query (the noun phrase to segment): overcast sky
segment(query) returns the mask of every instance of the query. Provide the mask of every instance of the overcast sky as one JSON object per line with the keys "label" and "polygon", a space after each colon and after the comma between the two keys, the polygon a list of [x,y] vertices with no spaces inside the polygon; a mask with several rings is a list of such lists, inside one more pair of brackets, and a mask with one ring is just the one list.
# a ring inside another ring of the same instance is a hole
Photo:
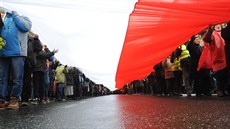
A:
{"label": "overcast sky", "polygon": [[98,83],[103,84],[112,90],[115,88],[115,77],[117,66],[124,41],[128,23],[128,18],[134,7],[136,0],[13,0],[15,1],[1,0],[0,6],[4,7],[8,9],[17,11],[20,15],[24,15],[29,17],[33,23],[32,30],[39,35],[42,42],[48,46],[51,50],[55,48],[60,50],[55,56],[59,59],[61,63],[71,66],[75,66],[82,70],[85,75],[95,82]]}

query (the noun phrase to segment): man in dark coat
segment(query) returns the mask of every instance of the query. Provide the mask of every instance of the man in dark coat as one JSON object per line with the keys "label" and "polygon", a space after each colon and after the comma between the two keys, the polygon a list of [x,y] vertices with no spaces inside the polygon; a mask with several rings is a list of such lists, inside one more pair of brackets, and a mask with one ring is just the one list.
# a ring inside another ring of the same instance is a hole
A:
{"label": "man in dark coat", "polygon": [[225,41],[225,53],[226,57],[227,69],[228,83],[227,89],[228,91],[227,95],[228,94],[229,96],[230,90],[230,20],[227,24],[227,27],[223,28],[221,32],[221,35]]}

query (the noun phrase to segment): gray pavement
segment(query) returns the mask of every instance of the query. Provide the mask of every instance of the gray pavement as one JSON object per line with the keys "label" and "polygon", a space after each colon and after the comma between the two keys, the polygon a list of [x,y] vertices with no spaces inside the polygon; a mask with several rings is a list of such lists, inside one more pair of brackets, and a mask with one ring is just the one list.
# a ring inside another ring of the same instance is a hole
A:
{"label": "gray pavement", "polygon": [[9,109],[0,110],[0,129],[163,129],[167,128],[172,129],[215,129],[230,129],[230,97],[226,97],[220,98],[216,96],[208,97],[161,97],[137,95],[108,95],[110,96],[105,96],[86,99],[75,101],[77,100],[71,100],[60,102],[52,102],[48,104],[32,105],[28,107],[21,107],[16,110],[7,110]]}

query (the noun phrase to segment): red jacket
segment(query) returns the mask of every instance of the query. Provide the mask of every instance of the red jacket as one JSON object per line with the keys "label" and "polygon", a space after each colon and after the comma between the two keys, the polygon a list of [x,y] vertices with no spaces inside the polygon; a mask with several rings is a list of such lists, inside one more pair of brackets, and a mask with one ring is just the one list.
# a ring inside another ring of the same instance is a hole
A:
{"label": "red jacket", "polygon": [[[221,36],[221,32],[219,31],[213,31],[210,38],[211,38],[211,40],[207,40],[203,39],[208,43],[209,43],[209,47],[211,59],[211,67],[213,71],[217,71],[223,69],[227,66],[226,63],[225,46],[225,42],[223,38]],[[205,38],[207,38],[206,36]],[[210,41],[212,42],[209,42]]]}

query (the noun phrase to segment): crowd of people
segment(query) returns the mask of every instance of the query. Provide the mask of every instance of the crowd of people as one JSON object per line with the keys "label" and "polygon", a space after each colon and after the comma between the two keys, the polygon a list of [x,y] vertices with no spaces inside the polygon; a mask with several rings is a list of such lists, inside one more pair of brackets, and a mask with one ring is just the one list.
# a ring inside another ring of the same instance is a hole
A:
{"label": "crowd of people", "polygon": [[[59,52],[56,50],[50,51],[47,46],[40,41],[39,36],[31,31],[32,23],[28,17],[19,15],[16,11],[1,13],[0,24],[1,33],[0,34],[0,109],[17,109],[20,105],[24,106],[28,106],[30,102],[35,105],[37,105],[41,103],[46,104],[50,102],[50,100],[62,101],[66,99],[79,99],[101,95],[109,94],[109,89],[100,84],[96,84],[84,75],[78,68],[65,65],[60,62],[55,58],[55,54]],[[182,96],[182,92],[190,96],[194,93],[198,96],[210,96],[215,92],[219,97],[228,96],[230,93],[230,39],[230,21],[226,24],[210,25],[208,29],[196,35],[192,36],[190,40],[181,45],[166,58],[154,66],[152,72],[143,80],[135,80],[129,84],[126,84],[121,90],[122,92],[131,94],[140,92],[143,93],[148,93],[156,95],[177,96]]]}
{"label": "crowd of people", "polygon": [[181,45],[170,55],[165,59],[157,64],[153,68],[153,72],[147,77],[143,80],[136,80],[126,85],[120,90],[124,93],[144,93],[157,95],[174,96],[182,96],[182,94],[186,94],[189,98],[193,92],[197,97],[204,96],[210,96],[216,94],[220,97],[229,96],[230,94],[230,34],[230,22],[223,24],[211,25],[205,30],[200,33],[193,36],[185,43]]}
{"label": "crowd of people", "polygon": [[17,109],[21,106],[28,106],[31,104],[37,105],[40,104],[46,104],[50,102],[50,100],[61,101],[68,99],[74,99],[76,100],[91,97],[109,94],[109,89],[103,86],[103,84],[97,84],[88,78],[76,67],[69,66],[65,65],[60,62],[55,58],[55,54],[59,51],[56,49],[50,51],[47,46],[40,41],[39,36],[31,31],[32,23],[28,17],[19,15],[15,10],[11,12],[1,13],[0,24],[0,94],[0,109]]}

